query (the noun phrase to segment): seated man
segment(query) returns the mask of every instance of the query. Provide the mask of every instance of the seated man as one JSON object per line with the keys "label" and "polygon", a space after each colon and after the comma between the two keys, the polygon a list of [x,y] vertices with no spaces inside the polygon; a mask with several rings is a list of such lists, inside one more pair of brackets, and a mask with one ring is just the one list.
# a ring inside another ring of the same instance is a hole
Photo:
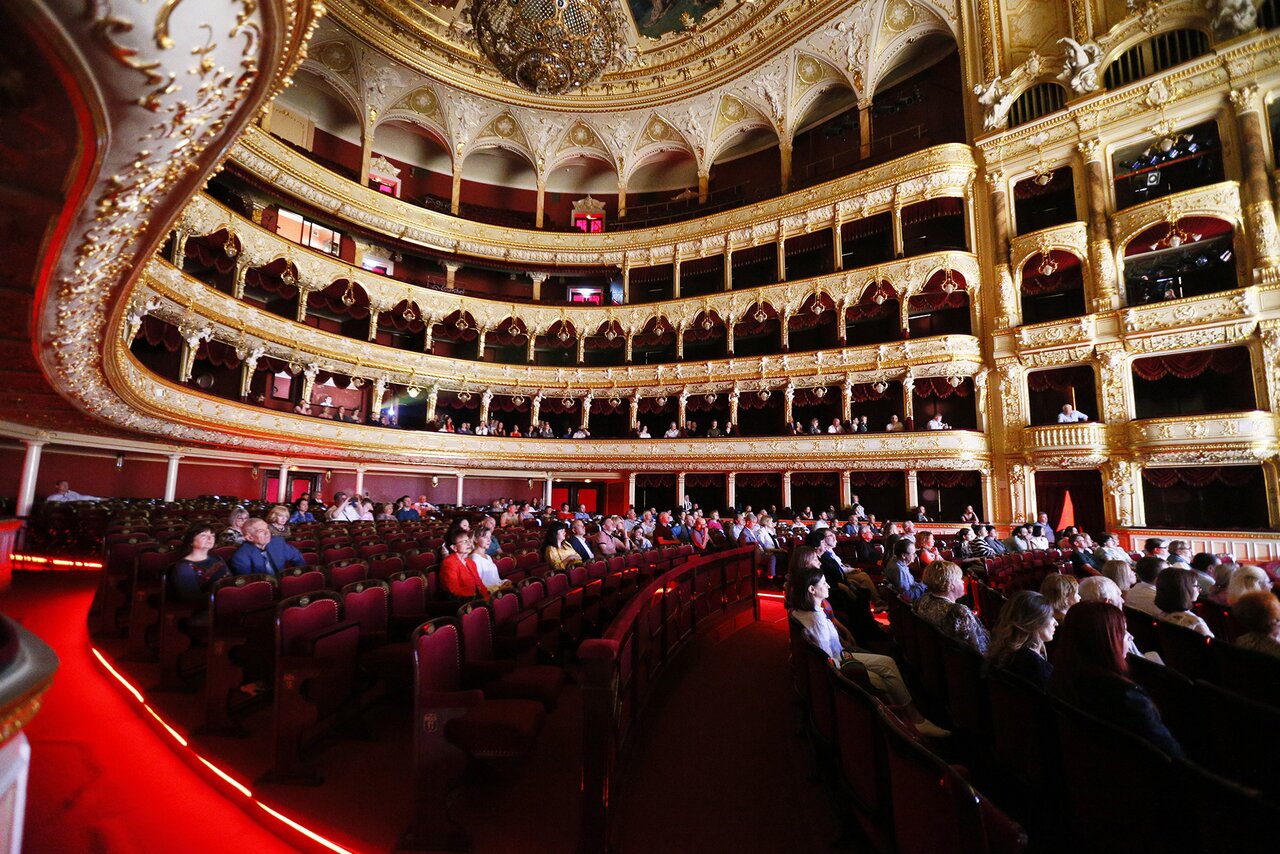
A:
{"label": "seated man", "polygon": [[243,526],[244,541],[230,557],[229,566],[233,575],[244,575],[256,573],[263,573],[275,576],[290,566],[305,566],[306,562],[301,553],[282,537],[273,537],[269,524],[261,518],[250,518]]}
{"label": "seated man", "polygon": [[1086,566],[1095,571],[1100,571],[1105,559],[1095,553],[1088,543],[1088,539],[1085,535],[1077,533],[1072,539],[1073,552],[1071,557],[1074,573],[1082,577],[1090,574],[1084,570]]}
{"label": "seated man", "polygon": [[80,494],[69,489],[69,481],[61,480],[55,484],[55,491],[47,497],[46,501],[51,502],[97,501],[103,500],[101,498],[93,496]]}
{"label": "seated man", "polygon": [[1156,590],[1155,581],[1161,571],[1169,566],[1163,558],[1149,555],[1139,560],[1133,569],[1139,581],[1123,593],[1126,606],[1158,618],[1161,612],[1155,603]]}
{"label": "seated man", "polygon": [[1085,422],[1089,420],[1087,415],[1079,410],[1075,410],[1071,404],[1065,404],[1057,417],[1057,423],[1070,423]]}
{"label": "seated man", "polygon": [[944,422],[941,413],[936,413],[926,424],[926,429],[931,430],[947,430],[951,429],[950,425]]}
{"label": "seated man", "polygon": [[924,585],[915,580],[910,570],[910,565],[915,559],[915,544],[912,540],[900,539],[894,543],[892,559],[886,561],[884,572],[884,581],[889,588],[909,602],[914,602],[921,598],[926,590]]}

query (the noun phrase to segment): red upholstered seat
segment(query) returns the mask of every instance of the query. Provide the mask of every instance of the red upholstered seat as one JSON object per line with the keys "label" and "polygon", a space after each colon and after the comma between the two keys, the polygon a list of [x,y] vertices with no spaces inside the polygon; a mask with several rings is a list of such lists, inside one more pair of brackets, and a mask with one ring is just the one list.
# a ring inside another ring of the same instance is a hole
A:
{"label": "red upholstered seat", "polygon": [[360,562],[342,562],[331,564],[326,568],[329,588],[339,590],[352,583],[366,579],[369,575],[368,563]]}
{"label": "red upholstered seat", "polygon": [[312,569],[305,567],[291,567],[279,573],[278,578],[282,599],[324,589],[326,585],[324,573],[318,569]]}
{"label": "red upholstered seat", "polygon": [[369,577],[377,579],[386,579],[405,569],[405,562],[399,555],[384,555],[369,561]]}
{"label": "red upholstered seat", "polygon": [[469,681],[479,686],[488,698],[527,699],[535,700],[548,709],[555,707],[564,681],[564,672],[558,667],[532,665],[519,667],[511,658],[500,657],[497,652],[498,645],[512,655],[532,647],[533,638],[511,639],[505,643],[495,643],[492,628],[492,616],[488,606],[474,603],[467,603],[459,610],[459,620],[463,637],[464,669]]}
{"label": "red upholstered seat", "polygon": [[522,755],[528,751],[545,721],[545,713],[542,705],[532,700],[506,699],[488,701],[478,706],[469,708],[464,716],[449,721],[445,728],[445,737],[469,755],[486,758]]}

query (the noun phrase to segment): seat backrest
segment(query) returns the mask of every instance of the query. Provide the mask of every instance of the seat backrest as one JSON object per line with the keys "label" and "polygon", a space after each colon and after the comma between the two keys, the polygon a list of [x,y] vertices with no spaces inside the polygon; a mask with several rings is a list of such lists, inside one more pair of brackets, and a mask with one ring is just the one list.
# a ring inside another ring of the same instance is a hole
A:
{"label": "seat backrest", "polygon": [[1280,659],[1255,650],[1245,649],[1217,639],[1210,646],[1210,651],[1214,658],[1220,684],[1225,688],[1280,709]]}
{"label": "seat backrest", "polygon": [[835,673],[829,656],[806,638],[800,648],[808,669],[808,681],[810,712],[812,724],[819,737],[829,745],[834,743],[836,738],[835,699],[833,680]]}
{"label": "seat backrest", "polygon": [[973,734],[984,735],[989,732],[990,727],[986,705],[986,691],[981,679],[984,662],[983,657],[972,647],[944,638],[941,645],[942,661],[946,674],[946,703],[948,712],[956,726]]}
{"label": "seat backrest", "polygon": [[569,592],[570,586],[569,577],[567,573],[559,572],[551,573],[543,577],[547,596],[551,597],[564,595]]}
{"label": "seat backrest", "polygon": [[1193,679],[1203,679],[1214,681],[1218,678],[1213,654],[1210,648],[1211,639],[1191,629],[1171,624],[1162,620],[1157,623],[1156,629],[1160,640],[1161,657],[1165,663]]}
{"label": "seat backrest", "polygon": [[1056,724],[1048,698],[1031,684],[996,667],[985,678],[991,724],[991,737],[995,755],[1002,767],[1012,772],[1021,784],[1033,788],[1046,797],[1054,797],[1061,785]]}
{"label": "seat backrest", "polygon": [[355,559],[359,556],[355,548],[348,546],[324,548],[322,552],[322,556],[326,564],[331,564],[339,561]]}
{"label": "seat backrest", "polygon": [[461,690],[461,638],[457,622],[450,618],[438,618],[428,622],[416,629],[413,636],[416,681],[419,701],[428,693],[440,693]]}
{"label": "seat backrest", "polygon": [[540,579],[527,579],[519,585],[519,594],[521,606],[525,608],[531,607],[538,602],[546,598],[545,586]]}
{"label": "seat backrest", "polygon": [[215,628],[224,620],[233,620],[252,610],[268,606],[274,601],[277,587],[277,579],[265,574],[249,574],[237,576],[227,576],[215,582],[211,592],[212,602],[212,617]]}
{"label": "seat backrest", "polygon": [[878,698],[837,672],[834,677],[834,701],[838,756],[845,780],[851,790],[857,807],[878,825],[889,818],[890,798],[883,740],[877,736],[877,715],[882,704]]}
{"label": "seat backrest", "polygon": [[425,575],[419,572],[406,571],[393,575],[389,582],[391,615],[397,617],[417,616],[426,612],[427,580]]}
{"label": "seat backrest", "polygon": [[1158,621],[1150,615],[1136,609],[1125,607],[1123,610],[1125,614],[1127,629],[1132,636],[1136,645],[1143,653],[1152,652],[1162,652],[1161,641],[1157,626]]}
{"label": "seat backrest", "polygon": [[1204,715],[1199,706],[1193,680],[1173,668],[1148,659],[1142,656],[1129,655],[1127,659],[1130,671],[1130,677],[1146,691],[1159,710],[1162,721],[1182,746],[1193,756],[1201,756],[1205,745]]}
{"label": "seat backrest", "polygon": [[508,592],[500,592],[494,594],[491,600],[492,614],[494,625],[500,625],[515,617],[519,612],[521,608],[520,598],[514,593]]}
{"label": "seat backrest", "polygon": [[321,630],[338,623],[342,619],[341,598],[335,591],[319,591],[282,600],[277,607],[277,630],[278,652],[283,655],[302,655],[308,652],[306,646],[312,635]]}
{"label": "seat backrest", "polygon": [[1280,804],[1280,782],[1275,772],[1280,759],[1280,709],[1201,680],[1194,683],[1194,690],[1199,699],[1200,722],[1209,741],[1201,762],[1214,771],[1246,785],[1260,790]]}
{"label": "seat backrest", "polygon": [[459,614],[459,621],[463,639],[464,659],[469,663],[493,660],[492,617],[488,606],[482,603],[469,602],[460,607]]}
{"label": "seat backrest", "polygon": [[368,578],[368,565],[363,562],[352,562],[336,565],[330,565],[327,569],[327,573],[330,587],[334,589],[341,589],[350,584]]}
{"label": "seat backrest", "polygon": [[410,571],[423,572],[439,563],[438,555],[433,551],[425,551],[414,555],[409,558],[406,564],[406,569]]}
{"label": "seat backrest", "polygon": [[278,575],[281,596],[287,598],[324,589],[326,584],[324,574],[319,570],[306,567],[290,567]]}
{"label": "seat backrest", "polygon": [[385,579],[405,569],[404,559],[397,555],[389,555],[372,559],[369,564],[369,577],[379,579]]}
{"label": "seat backrest", "polygon": [[346,619],[354,621],[359,625],[361,635],[369,635],[384,634],[388,629],[390,605],[390,588],[386,582],[378,580],[361,580],[345,586],[341,592]]}
{"label": "seat backrest", "polygon": [[1267,799],[1261,792],[1225,778],[1184,760],[1174,761],[1182,790],[1196,793],[1194,816],[1199,831],[1194,841],[1197,854],[1237,854],[1257,848],[1261,840],[1274,838],[1275,828],[1280,826],[1280,803]]}

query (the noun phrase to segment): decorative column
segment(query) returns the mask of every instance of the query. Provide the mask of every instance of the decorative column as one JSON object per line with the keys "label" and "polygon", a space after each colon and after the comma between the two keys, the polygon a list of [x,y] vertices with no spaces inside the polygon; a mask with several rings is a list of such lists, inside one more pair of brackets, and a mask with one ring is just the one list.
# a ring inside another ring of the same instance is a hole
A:
{"label": "decorative column", "polygon": [[780,342],[782,351],[785,352],[789,351],[789,328],[790,312],[787,308],[779,316],[780,324]]}
{"label": "decorative column", "polygon": [[357,496],[362,496],[365,494],[364,485],[364,478],[366,470],[364,466],[356,466],[356,473],[354,491]]}
{"label": "decorative column", "polygon": [[386,375],[379,375],[375,380],[372,389],[370,403],[370,413],[373,415],[380,413],[386,392],[387,380]]}
{"label": "decorative column", "polygon": [[1258,85],[1251,84],[1232,91],[1229,97],[1235,111],[1239,130],[1243,180],[1242,184],[1245,219],[1256,255],[1255,265],[1263,270],[1263,281],[1269,283],[1280,281],[1280,238],[1265,160],[1265,152],[1260,114],[1262,107],[1258,95]]}
{"label": "decorative column", "polygon": [[527,331],[526,359],[528,364],[533,364],[536,357],[536,344],[537,334],[532,330]]}
{"label": "decorative column", "polygon": [[729,394],[729,410],[728,421],[737,426],[738,418],[740,391],[735,387]]}
{"label": "decorative column", "polygon": [[843,347],[848,345],[848,305],[843,302],[836,306],[837,316],[837,321],[838,343]]}
{"label": "decorative column", "polygon": [[482,325],[477,325],[477,342],[476,359],[479,361],[485,361],[485,347],[488,328]]}
{"label": "decorative column", "polygon": [[185,254],[185,246],[191,232],[180,228],[173,231],[173,240],[171,248],[171,262],[173,266],[181,270],[184,264]]}
{"label": "decorative column", "polygon": [[264,348],[259,347],[246,354],[241,364],[240,399],[246,399],[251,392],[252,382],[260,359],[264,354]]}
{"label": "decorative column", "polygon": [[456,279],[456,274],[462,265],[454,262],[445,262],[446,278],[446,288],[451,289],[455,289]]}
{"label": "decorative column", "polygon": [[908,422],[912,424],[912,429],[914,429],[914,385],[915,381],[913,376],[909,374],[902,380],[903,400],[903,419],[904,423]]}
{"label": "decorative column", "polygon": [[624,330],[624,363],[631,364],[633,360],[634,338],[634,332],[630,329]]}
{"label": "decorative column", "polygon": [[791,471],[783,471],[781,482],[782,496],[781,503],[784,508],[792,506],[792,490]]}
{"label": "decorative column", "polygon": [[919,504],[918,471],[914,469],[908,469],[905,474],[906,498],[909,511],[920,505]]}
{"label": "decorative column", "polygon": [[901,258],[905,255],[902,219],[902,207],[895,196],[891,217],[893,248],[894,258]]}
{"label": "decorative column", "polygon": [[992,217],[992,242],[994,246],[994,270],[996,281],[996,329],[1007,329],[1017,325],[1020,318],[1020,301],[1015,289],[1009,265],[1009,254],[1011,223],[1008,200],[1007,184],[1004,173],[998,169],[985,173],[990,193]]}
{"label": "decorative column", "polygon": [[537,182],[535,228],[542,229],[544,224],[546,181],[545,177],[539,175]]}
{"label": "decorative column", "polygon": [[629,260],[625,259],[622,268],[623,300],[624,304],[630,304],[630,273],[631,269]]}
{"label": "decorative column", "polygon": [[593,401],[593,395],[589,393],[581,400],[580,413],[580,427],[584,430],[589,430],[589,419]]}
{"label": "decorative column", "polygon": [[732,290],[732,256],[733,252],[732,245],[726,242],[726,247],[724,253],[723,286],[723,291],[728,292]]}
{"label": "decorative column", "polygon": [[776,259],[776,265],[777,279],[779,283],[787,281],[786,267],[785,248],[786,236],[784,231],[780,228],[777,240]]}
{"label": "decorative column", "polygon": [[989,468],[982,468],[980,472],[980,484],[983,506],[979,515],[980,520],[989,520],[995,518],[996,513],[995,509],[996,505],[993,477]]}
{"label": "decorative column", "polygon": [[843,421],[850,421],[852,417],[852,393],[853,385],[850,380],[846,380],[842,387],[841,398],[841,417]]}
{"label": "decorative column", "polygon": [[698,174],[698,201],[699,205],[705,204],[709,196],[709,171],[705,169],[699,169]]}
{"label": "decorative column", "polygon": [[319,366],[313,363],[306,365],[303,374],[303,382],[301,392],[301,402],[310,403],[312,399],[315,383],[319,370]]}
{"label": "decorative column", "polygon": [[1091,283],[1091,310],[1095,312],[1109,311],[1120,307],[1119,278],[1109,230],[1107,209],[1109,193],[1103,149],[1098,138],[1080,142],[1077,147],[1084,164],[1087,230],[1089,242],[1089,264],[1092,275],[1086,277],[1086,284]]}
{"label": "decorative column", "polygon": [[791,139],[785,139],[779,143],[780,159],[780,188],[782,193],[788,193],[792,171],[792,149],[793,145]]}
{"label": "decorative column", "polygon": [[190,380],[199,346],[203,342],[209,340],[212,336],[212,330],[208,329],[193,330],[189,329],[180,329],[183,339],[180,360],[180,367],[178,379],[178,383],[185,383]]}
{"label": "decorative column", "polygon": [[871,110],[872,104],[872,99],[867,98],[858,100],[860,140],[860,159],[865,160],[872,156],[873,139],[872,116]]}
{"label": "decorative column", "polygon": [[16,508],[16,516],[24,518],[30,516],[34,500],[42,449],[46,443],[42,440],[23,440],[25,451],[17,504]]}
{"label": "decorative column", "polygon": [[585,358],[585,343],[586,337],[581,331],[577,332],[576,345],[576,363],[580,365],[584,364]]}
{"label": "decorative column", "polygon": [[545,507],[551,507],[553,486],[553,478],[549,475],[545,479],[544,484],[543,505]]}
{"label": "decorative column", "polygon": [[[1036,510],[1034,468],[1022,462],[1010,462],[1007,468],[1010,506],[1010,519],[1013,524],[1023,524],[1036,519]],[[991,515],[995,517],[994,511]]]}
{"label": "decorative column", "polygon": [[1112,529],[1145,526],[1145,506],[1143,498],[1141,475],[1141,467],[1136,460],[1126,459],[1113,459],[1102,466],[1105,498],[1104,509],[1108,527]]}
{"label": "decorative column", "polygon": [[478,419],[479,423],[483,424],[489,422],[490,407],[493,397],[493,393],[491,389],[486,389],[481,396],[481,401]]}
{"label": "decorative column", "polygon": [[678,300],[681,296],[681,278],[682,258],[678,251],[674,256],[672,264],[673,268],[673,298]]}
{"label": "decorative column", "polygon": [[736,472],[728,472],[726,475],[726,501],[730,514],[736,506]]}
{"label": "decorative column", "polygon": [[534,302],[541,301],[542,286],[548,278],[548,274],[544,272],[529,273],[532,284],[532,298]]}
{"label": "decorative column", "polygon": [[380,314],[380,310],[371,305],[369,307],[369,316],[368,341],[372,342],[376,341],[378,329],[378,322]]}
{"label": "decorative column", "polygon": [[167,458],[167,466],[163,500],[167,503],[175,501],[176,497],[176,491],[179,468],[179,462],[183,455],[179,453],[170,453]]}
{"label": "decorative column", "polygon": [[842,508],[850,506],[852,502],[851,473],[848,469],[840,471],[839,502],[839,507]]}
{"label": "decorative column", "polygon": [[629,425],[631,430],[638,430],[639,424],[638,418],[639,414],[640,394],[637,392],[631,399],[629,405]]}
{"label": "decorative column", "polygon": [[305,323],[306,319],[309,297],[309,291],[299,286],[295,316],[296,323]]}
{"label": "decorative column", "polygon": [[735,326],[735,320],[731,316],[724,319],[726,327],[726,352],[728,357],[733,358],[735,346],[734,332]]}
{"label": "decorative column", "polygon": [[628,509],[636,507],[636,487],[637,475],[634,471],[628,474],[627,501]]}
{"label": "decorative column", "polygon": [[684,357],[684,340],[685,328],[683,323],[674,325],[674,330],[676,337],[676,355],[677,359],[682,361]]}
{"label": "decorative column", "polygon": [[793,420],[793,407],[795,388],[792,382],[789,380],[784,389],[784,424],[790,424]]}
{"label": "decorative column", "polygon": [[[627,185],[626,180],[619,180],[617,187],[618,211],[618,219],[625,219],[626,215],[626,207]],[[618,170],[618,175],[622,174],[621,166]]]}
{"label": "decorative column", "polygon": [[[238,300],[243,298],[247,273],[250,267],[248,260],[243,253],[236,260],[233,279],[233,298]],[[300,287],[299,292],[299,299],[303,299],[303,291]]]}
{"label": "decorative column", "polygon": [[1265,459],[1261,463],[1264,476],[1265,491],[1267,498],[1269,526],[1273,528],[1280,527],[1280,459],[1273,455]]}
{"label": "decorative column", "polygon": [[428,390],[426,405],[425,421],[430,422],[436,418],[436,414],[439,390],[436,386],[432,386]]}
{"label": "decorative column", "polygon": [[1261,372],[1255,370],[1255,377],[1259,372],[1265,385],[1265,398],[1259,394],[1259,404],[1265,399],[1268,408],[1274,411],[1280,407],[1280,321],[1271,320],[1260,323],[1259,333],[1260,343],[1259,352],[1262,368]]}
{"label": "decorative column", "polygon": [[456,476],[456,499],[455,504],[461,507],[464,503],[464,485],[465,477],[462,472],[458,472]]}
{"label": "decorative column", "polygon": [[686,493],[686,473],[683,471],[678,471],[676,478],[676,500],[677,504],[681,503],[685,497]]}
{"label": "decorative column", "polygon": [[680,428],[683,428],[687,422],[687,406],[689,391],[687,387],[682,389],[678,399],[678,424]]}
{"label": "decorative column", "polygon": [[371,107],[369,117],[369,126],[365,128],[362,134],[362,150],[359,182],[363,186],[367,186],[369,179],[374,133],[372,124],[376,119],[376,111]]}
{"label": "decorative column", "polygon": [[532,398],[530,406],[530,432],[539,426],[540,422],[540,406],[544,396],[539,392]]}
{"label": "decorative column", "polygon": [[1102,408],[1101,419],[1110,425],[1122,425],[1135,417],[1136,413],[1133,390],[1132,371],[1127,354],[1121,344],[1099,346],[1097,350]]}
{"label": "decorative column", "polygon": [[835,216],[832,228],[833,266],[833,271],[839,271],[843,270],[843,259],[841,229],[842,224],[838,211]]}
{"label": "decorative column", "polygon": [[288,460],[286,460],[281,463],[278,476],[278,480],[276,502],[280,504],[286,503],[288,496],[288,480],[290,468]]}
{"label": "decorative column", "polygon": [[[987,396],[989,369],[983,368],[972,377],[975,391],[975,404],[976,424],[979,432],[987,432]],[[988,504],[988,513],[992,505]]]}
{"label": "decorative column", "polygon": [[1021,364],[1014,359],[1001,364],[998,369],[1001,404],[1002,426],[1007,436],[1020,434],[1021,429],[1028,425],[1025,372]]}
{"label": "decorative column", "polygon": [[462,163],[460,157],[455,156],[452,178],[451,196],[450,211],[452,215],[457,216],[460,208],[460,194],[462,178]]}

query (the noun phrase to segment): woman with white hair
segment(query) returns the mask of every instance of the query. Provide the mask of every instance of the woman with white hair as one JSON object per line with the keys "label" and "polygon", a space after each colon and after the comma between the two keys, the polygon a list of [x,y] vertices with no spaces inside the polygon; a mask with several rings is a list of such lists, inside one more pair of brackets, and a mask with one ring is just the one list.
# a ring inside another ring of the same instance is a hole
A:
{"label": "woman with white hair", "polygon": [[1272,588],[1272,582],[1266,572],[1259,567],[1250,565],[1242,565],[1232,575],[1227,587],[1226,599],[1228,606],[1233,606],[1244,596],[1252,592],[1270,592]]}
{"label": "woman with white hair", "polygon": [[243,527],[250,517],[249,513],[243,506],[237,506],[231,511],[228,521],[228,527],[219,534],[218,541],[219,546],[233,545],[238,546],[245,542]]}

